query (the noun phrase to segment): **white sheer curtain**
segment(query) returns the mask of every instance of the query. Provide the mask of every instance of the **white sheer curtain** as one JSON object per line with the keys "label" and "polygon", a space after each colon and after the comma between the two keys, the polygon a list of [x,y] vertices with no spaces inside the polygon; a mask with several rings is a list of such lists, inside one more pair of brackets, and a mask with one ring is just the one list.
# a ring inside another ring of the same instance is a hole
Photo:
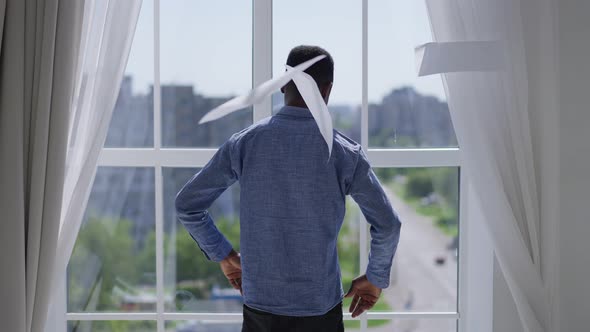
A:
{"label": "white sheer curtain", "polygon": [[84,12],[84,23],[82,34],[81,51],[79,55],[76,82],[76,89],[71,110],[69,130],[65,180],[58,245],[55,283],[63,282],[67,265],[73,249],[96,173],[99,155],[106,138],[111,117],[117,98],[130,51],[141,6],[142,0],[96,0],[87,2]]}
{"label": "white sheer curtain", "polygon": [[554,318],[551,309],[549,288],[556,284],[542,274],[542,264],[553,264],[548,259],[551,255],[541,255],[539,191],[533,147],[531,137],[530,118],[535,111],[529,105],[526,55],[521,8],[523,1],[509,0],[426,0],[433,34],[436,42],[419,48],[418,53],[421,73],[444,73],[443,77],[452,117],[459,143],[463,152],[466,169],[473,184],[494,243],[496,255],[515,302],[524,329],[531,332],[550,331]]}
{"label": "white sheer curtain", "polygon": [[78,52],[83,3],[77,0],[9,0],[0,2],[0,30],[2,46],[0,53],[0,267],[0,297],[2,304],[0,317],[1,331],[38,332],[43,330],[49,304],[60,220],[68,129],[69,110],[74,90],[75,63]]}

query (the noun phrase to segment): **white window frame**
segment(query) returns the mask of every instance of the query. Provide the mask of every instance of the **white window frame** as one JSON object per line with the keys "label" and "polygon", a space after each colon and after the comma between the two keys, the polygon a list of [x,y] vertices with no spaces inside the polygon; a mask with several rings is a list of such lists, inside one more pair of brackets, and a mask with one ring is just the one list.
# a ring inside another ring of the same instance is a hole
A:
{"label": "white window frame", "polygon": [[[361,117],[361,143],[373,167],[459,167],[460,175],[459,249],[457,311],[449,312],[367,312],[355,319],[361,321],[361,331],[366,331],[368,319],[454,319],[458,321],[458,332],[474,331],[491,331],[492,309],[491,300],[493,257],[491,242],[479,239],[488,237],[479,218],[472,218],[467,201],[471,191],[465,173],[462,169],[462,156],[459,148],[398,149],[377,149],[368,147],[368,0],[359,0],[362,4],[362,94]],[[52,312],[55,319],[49,321],[47,331],[66,331],[67,321],[122,320],[150,320],[156,322],[158,332],[164,332],[165,321],[191,320],[242,321],[242,313],[184,313],[164,312],[163,202],[162,167],[203,167],[209,160],[217,149],[205,148],[165,148],[161,147],[160,34],[160,0],[154,0],[154,88],[153,99],[154,148],[103,148],[99,160],[98,166],[151,167],[155,168],[155,220],[156,242],[156,289],[157,297],[156,312],[140,313],[129,312],[81,313],[67,313],[66,289],[65,280],[62,284],[63,290],[57,298],[52,299]],[[256,86],[272,77],[272,0],[252,0],[253,55],[252,66],[252,85]],[[368,254],[367,223],[361,220],[359,233],[360,259],[361,272],[366,268]],[[271,97],[253,107],[253,122],[271,116]],[[346,312],[344,320],[352,320],[351,314]]]}

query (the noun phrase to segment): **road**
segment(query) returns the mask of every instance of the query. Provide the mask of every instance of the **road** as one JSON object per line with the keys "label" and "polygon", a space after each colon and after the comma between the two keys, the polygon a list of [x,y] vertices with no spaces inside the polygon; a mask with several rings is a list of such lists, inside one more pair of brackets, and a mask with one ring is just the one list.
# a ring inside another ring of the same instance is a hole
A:
{"label": "road", "polygon": [[[457,263],[454,256],[454,252],[447,249],[453,238],[441,232],[435,225],[433,218],[418,214],[414,209],[391,191],[387,192],[393,206],[402,221],[402,231],[392,271],[392,281],[390,287],[384,290],[382,297],[397,311],[456,311],[457,275]],[[368,328],[372,332],[446,332],[456,331],[456,324],[454,320],[426,319],[419,320],[399,319],[380,327]],[[445,259],[444,265],[438,265],[434,262],[439,256]]]}

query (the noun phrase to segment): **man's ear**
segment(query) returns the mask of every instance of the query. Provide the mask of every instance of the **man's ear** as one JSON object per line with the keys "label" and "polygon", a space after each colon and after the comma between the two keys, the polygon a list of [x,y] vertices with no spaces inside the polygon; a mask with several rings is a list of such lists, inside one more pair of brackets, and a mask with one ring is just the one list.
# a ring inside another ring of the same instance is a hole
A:
{"label": "man's ear", "polygon": [[[285,94],[286,87],[288,83],[284,85],[283,85],[280,90],[281,92],[281,93]],[[287,68],[286,67],[285,72],[287,72]]]}

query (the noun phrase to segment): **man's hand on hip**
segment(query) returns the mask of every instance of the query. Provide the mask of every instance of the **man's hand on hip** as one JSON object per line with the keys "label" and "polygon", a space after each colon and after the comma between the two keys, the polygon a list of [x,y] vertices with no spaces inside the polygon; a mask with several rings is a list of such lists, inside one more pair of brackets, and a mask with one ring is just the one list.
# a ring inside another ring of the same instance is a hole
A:
{"label": "man's hand on hip", "polygon": [[236,251],[232,249],[228,256],[220,262],[220,266],[225,276],[231,284],[233,288],[238,289],[242,294],[242,281],[241,279],[242,275],[240,255]]}
{"label": "man's hand on hip", "polygon": [[382,289],[374,285],[367,279],[366,275],[362,275],[362,276],[355,278],[352,282],[350,289],[344,297],[353,297],[349,310],[352,314],[353,319],[365,311],[371,309],[376,303],[380,296]]}

